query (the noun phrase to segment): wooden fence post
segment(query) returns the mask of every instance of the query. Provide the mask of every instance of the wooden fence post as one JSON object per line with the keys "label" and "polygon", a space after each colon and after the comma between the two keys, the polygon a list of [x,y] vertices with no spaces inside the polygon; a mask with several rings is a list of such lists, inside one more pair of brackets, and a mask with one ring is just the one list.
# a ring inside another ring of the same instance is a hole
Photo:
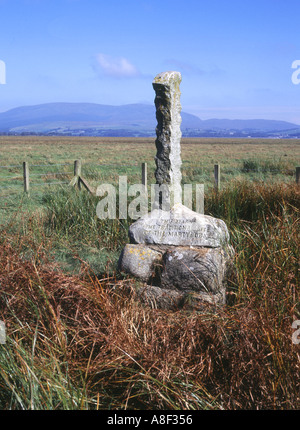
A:
{"label": "wooden fence post", "polygon": [[77,185],[80,190],[81,188],[81,184],[79,179],[81,175],[81,160],[75,160],[74,163],[74,175],[76,179],[77,177]]}
{"label": "wooden fence post", "polygon": [[300,167],[296,167],[296,183],[299,184],[300,184]]}
{"label": "wooden fence post", "polygon": [[142,185],[144,185],[147,190],[147,163],[142,163]]}
{"label": "wooden fence post", "polygon": [[219,191],[220,189],[220,166],[221,165],[217,164],[215,165],[214,166],[214,177],[215,185],[214,183],[215,189],[215,190]]}
{"label": "wooden fence post", "polygon": [[24,188],[24,192],[28,194],[29,194],[29,166],[28,162],[23,162],[23,172]]}

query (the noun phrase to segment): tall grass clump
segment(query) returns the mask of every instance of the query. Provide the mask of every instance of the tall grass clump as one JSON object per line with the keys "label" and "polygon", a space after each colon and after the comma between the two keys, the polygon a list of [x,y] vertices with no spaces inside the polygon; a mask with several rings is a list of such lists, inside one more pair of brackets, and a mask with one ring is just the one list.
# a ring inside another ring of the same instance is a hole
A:
{"label": "tall grass clump", "polygon": [[257,173],[288,174],[293,174],[293,170],[291,173],[291,167],[288,163],[281,160],[266,160],[252,159],[248,159],[243,161],[243,165],[241,171],[244,173],[248,173],[253,172]]}
{"label": "tall grass clump", "polygon": [[295,210],[299,210],[300,204],[300,196],[299,187],[295,184],[286,184],[282,183],[268,184],[261,182],[252,183],[244,180],[235,180],[227,184],[221,192],[213,190],[209,193],[205,195],[205,213],[223,219],[230,225],[240,225],[242,221],[254,222],[265,219],[267,219],[271,222],[274,216],[283,217],[287,214],[295,214]]}
{"label": "tall grass clump", "polygon": [[48,193],[44,195],[43,201],[45,208],[45,227],[47,230],[62,236],[75,238],[78,240],[82,240],[100,243],[110,247],[115,246],[121,239],[122,241],[126,232],[127,235],[127,222],[122,220],[100,220],[97,216],[96,209],[99,198],[87,192],[81,192],[75,189],[62,189],[57,193]]}

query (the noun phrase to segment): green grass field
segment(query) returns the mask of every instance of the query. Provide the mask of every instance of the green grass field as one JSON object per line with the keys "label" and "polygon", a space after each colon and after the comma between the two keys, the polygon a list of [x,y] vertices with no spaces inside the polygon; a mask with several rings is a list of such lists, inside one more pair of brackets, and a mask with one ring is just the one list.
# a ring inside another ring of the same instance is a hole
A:
{"label": "green grass field", "polygon": [[[155,183],[155,140],[150,138],[106,138],[11,136],[0,136],[1,157],[0,168],[0,225],[8,224],[14,228],[24,229],[23,220],[29,220],[33,223],[44,217],[45,211],[58,210],[51,208],[61,205],[65,199],[68,203],[68,211],[73,212],[86,205],[89,198],[84,192],[80,197],[68,187],[74,173],[74,160],[82,159],[82,176],[94,187],[103,183],[108,183],[118,187],[119,176],[127,176],[128,184],[141,183],[141,162],[148,162],[148,184]],[[254,139],[182,139],[182,183],[204,184],[206,194],[214,185],[214,164],[221,164],[221,186],[225,187],[233,179],[243,181],[261,181],[291,183],[295,182],[295,168],[300,157],[300,145],[298,140],[273,140],[267,139],[262,141]],[[111,236],[102,250],[103,259],[97,256],[98,242],[94,234],[80,238],[80,243],[76,240],[77,256],[85,259],[97,270],[103,270],[106,265],[107,255],[111,253]],[[78,260],[74,260],[74,239],[69,240],[70,232],[56,238],[56,246],[52,249],[56,259],[69,271],[79,270],[80,266]],[[95,208],[97,203],[97,199],[90,199],[89,210],[83,218],[79,218],[74,230],[84,231],[87,224],[97,224]],[[22,161],[28,161],[30,170],[30,199],[23,193]],[[121,225],[122,244],[126,239],[127,229]],[[116,261],[116,255],[112,255],[112,261]],[[150,199],[150,184],[148,190]],[[69,215],[62,214],[67,219]]]}
{"label": "green grass field", "polygon": [[[104,165],[99,175],[107,180],[115,178],[121,166],[133,181],[140,180],[139,169],[135,167],[146,161],[149,165],[149,175],[153,175],[155,167],[154,159],[155,155],[155,140],[150,138],[103,138],[61,137],[31,137],[0,136],[1,161],[0,165],[5,166],[22,164],[23,161],[28,161],[30,165],[69,164],[71,166],[62,166],[55,170],[72,173],[72,165],[75,159],[81,159],[84,166],[88,169],[95,168]],[[192,169],[197,171],[197,175],[201,177],[202,172],[209,176],[212,172],[214,164],[220,164],[222,168],[222,174],[225,181],[245,172],[245,167],[253,173],[269,173],[275,175],[293,176],[300,154],[299,140],[220,139],[198,139],[182,139],[182,150],[183,174]],[[0,179],[11,174],[12,178],[20,173],[19,168],[13,168],[9,171],[0,170]],[[42,167],[34,169],[33,174],[46,171]]]}
{"label": "green grass field", "polygon": [[[141,182],[141,162],[148,162],[148,182],[154,183],[155,139],[120,139],[37,137],[0,137],[1,158],[0,166],[17,166],[0,169],[0,186],[9,186],[14,180],[21,189],[0,188],[0,320],[5,321],[8,341],[0,347],[0,409],[184,409],[299,409],[300,344],[292,343],[292,322],[300,320],[299,289],[299,256],[300,186],[295,184],[295,167],[300,164],[300,147],[297,140],[238,140],[182,139],[183,183],[205,183],[205,213],[222,219],[227,223],[234,248],[238,279],[228,290],[226,307],[207,314],[187,310],[164,311],[143,306],[136,297],[136,290],[141,284],[128,276],[124,277],[115,270],[122,246],[128,242],[128,230],[131,220],[99,220],[96,215],[97,197],[66,185],[46,185],[50,182],[72,180],[74,159],[82,159],[82,175],[94,186],[102,182],[117,184],[119,174],[127,174],[129,183]],[[39,185],[31,185],[30,196],[23,196],[21,161],[29,161],[31,178]],[[221,164],[221,191],[216,193],[213,188],[213,165]]]}
{"label": "green grass field", "polygon": [[[22,200],[22,207],[31,211],[41,207],[44,193],[55,189],[55,183],[65,186],[64,182],[70,181],[73,175],[73,164],[76,159],[82,159],[82,173],[92,186],[96,186],[100,183],[117,184],[119,175],[127,175],[129,184],[141,183],[141,162],[148,162],[148,183],[154,183],[155,157],[155,140],[150,138],[96,138],[70,137],[0,136],[0,195],[1,199],[0,208],[0,222],[2,223],[14,209],[23,195],[22,161],[28,161],[30,169],[30,178],[31,200]],[[300,158],[300,145],[298,140],[289,140],[227,139],[182,139],[182,167],[183,183],[195,183],[204,184],[206,190],[213,186],[214,180],[213,172],[215,163],[221,165],[221,183],[225,184],[233,179],[243,179],[253,181],[261,180],[271,182],[283,182],[287,183],[295,181],[295,169]]]}

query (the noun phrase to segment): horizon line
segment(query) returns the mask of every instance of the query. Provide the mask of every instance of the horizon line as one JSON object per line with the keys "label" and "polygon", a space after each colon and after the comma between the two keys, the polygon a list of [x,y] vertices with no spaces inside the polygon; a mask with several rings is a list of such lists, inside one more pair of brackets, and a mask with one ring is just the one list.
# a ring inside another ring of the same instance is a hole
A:
{"label": "horizon line", "polygon": [[[0,114],[8,112],[14,109],[30,107],[46,105],[57,104],[70,104],[74,105],[78,104],[85,104],[105,106],[116,107],[128,106],[137,105],[143,105],[150,106],[154,108],[156,107],[152,104],[147,102],[138,103],[140,102],[120,104],[112,104],[93,102],[74,102],[59,101],[55,102],[47,102],[39,103],[24,105],[20,105],[1,111],[0,110]],[[239,121],[250,121],[254,120],[259,121],[278,121],[288,123],[295,125],[300,126],[300,121],[299,123],[293,122],[289,120],[277,119],[270,119],[254,117],[250,118],[242,118],[234,117],[236,118],[220,117],[212,117],[205,119],[203,119],[199,116],[193,113],[186,111],[182,108],[181,112],[191,115],[195,116],[202,121],[216,120]]]}

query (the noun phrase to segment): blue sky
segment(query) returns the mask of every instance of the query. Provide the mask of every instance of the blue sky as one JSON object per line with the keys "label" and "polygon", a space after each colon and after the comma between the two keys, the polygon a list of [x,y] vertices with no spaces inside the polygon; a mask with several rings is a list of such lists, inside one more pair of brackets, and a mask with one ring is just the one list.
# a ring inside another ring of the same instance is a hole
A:
{"label": "blue sky", "polygon": [[292,83],[292,63],[300,58],[300,39],[299,30],[300,0],[85,0],[0,0],[0,58],[6,67],[6,85],[0,84],[0,112],[14,107],[52,102],[87,102],[118,105],[132,103],[154,103],[152,81],[156,74],[168,70],[176,70],[182,72],[181,97],[183,111],[198,115],[201,119],[216,118],[251,118],[282,119],[300,124],[300,86]]}

